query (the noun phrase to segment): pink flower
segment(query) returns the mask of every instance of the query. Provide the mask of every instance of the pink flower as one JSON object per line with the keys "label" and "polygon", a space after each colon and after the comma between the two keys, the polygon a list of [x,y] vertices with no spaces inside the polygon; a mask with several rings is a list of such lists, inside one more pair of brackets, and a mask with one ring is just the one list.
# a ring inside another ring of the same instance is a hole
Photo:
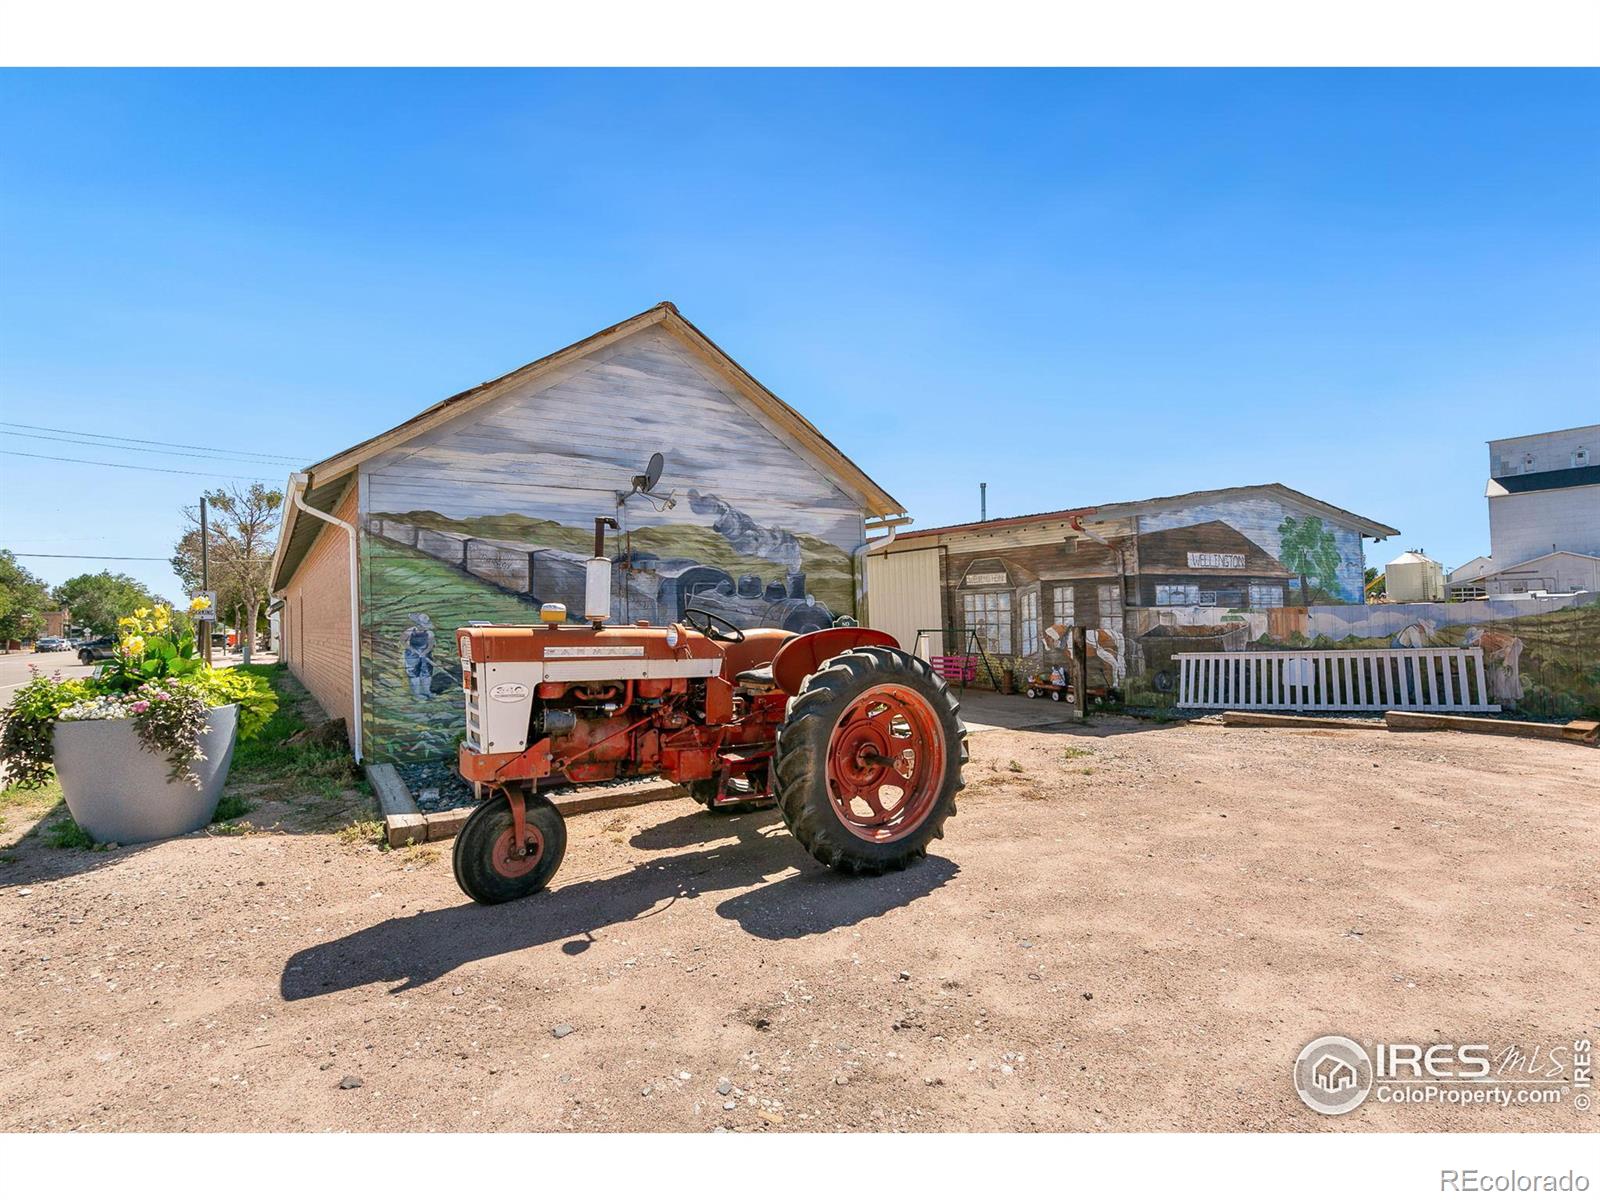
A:
{"label": "pink flower", "polygon": [[172,698],[170,694],[164,691],[161,691],[156,694],[161,701],[170,701]]}
{"label": "pink flower", "polygon": [[141,714],[148,710],[150,706],[148,701],[142,700],[137,700],[131,706],[131,710],[136,714]]}

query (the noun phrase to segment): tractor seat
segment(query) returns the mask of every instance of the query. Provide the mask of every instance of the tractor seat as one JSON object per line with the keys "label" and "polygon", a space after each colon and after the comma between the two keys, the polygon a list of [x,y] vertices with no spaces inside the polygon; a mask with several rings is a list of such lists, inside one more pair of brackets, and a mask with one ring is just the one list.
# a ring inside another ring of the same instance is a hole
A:
{"label": "tractor seat", "polygon": [[769,663],[761,666],[741,671],[735,677],[735,681],[739,686],[754,690],[768,690],[776,686],[773,674],[772,665]]}

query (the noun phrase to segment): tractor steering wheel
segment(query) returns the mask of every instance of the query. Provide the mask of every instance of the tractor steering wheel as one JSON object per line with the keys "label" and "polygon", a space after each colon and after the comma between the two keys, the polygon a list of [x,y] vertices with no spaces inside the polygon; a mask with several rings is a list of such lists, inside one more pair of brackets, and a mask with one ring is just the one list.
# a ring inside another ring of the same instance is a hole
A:
{"label": "tractor steering wheel", "polygon": [[[715,641],[735,644],[742,643],[745,639],[744,631],[718,615],[697,607],[689,607],[683,611],[683,621],[692,628]],[[702,620],[696,621],[697,615]]]}

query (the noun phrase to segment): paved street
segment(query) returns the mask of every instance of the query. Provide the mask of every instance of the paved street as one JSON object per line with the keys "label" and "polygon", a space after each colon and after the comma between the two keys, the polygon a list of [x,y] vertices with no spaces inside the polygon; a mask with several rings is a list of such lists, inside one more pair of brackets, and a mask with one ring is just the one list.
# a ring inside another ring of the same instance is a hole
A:
{"label": "paved street", "polygon": [[30,665],[44,674],[59,670],[64,677],[83,677],[91,673],[91,668],[80,665],[73,650],[45,653],[18,653],[0,654],[0,704],[8,702],[15,689],[30,680]]}
{"label": "paved street", "polygon": [[[48,653],[22,653],[0,654],[0,705],[8,702],[15,689],[30,679],[30,665],[45,673],[59,671],[66,678],[83,677],[92,673],[92,668],[79,664],[74,650]],[[238,654],[223,654],[218,652],[213,663],[218,667],[237,665],[241,661]],[[257,664],[277,662],[276,654],[257,651],[252,660]]]}

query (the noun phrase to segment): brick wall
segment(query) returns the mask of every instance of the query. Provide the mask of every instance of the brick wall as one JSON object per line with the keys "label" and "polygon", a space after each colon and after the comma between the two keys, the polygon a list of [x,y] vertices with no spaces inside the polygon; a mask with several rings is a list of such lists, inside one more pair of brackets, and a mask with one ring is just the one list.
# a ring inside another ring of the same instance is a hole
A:
{"label": "brick wall", "polygon": [[[283,661],[331,716],[343,717],[353,731],[353,699],[351,669],[349,546],[344,530],[319,521],[324,527],[283,593],[285,603],[282,611]],[[353,524],[357,521],[357,487],[353,483],[331,513]],[[296,519],[318,521],[303,512]]]}

